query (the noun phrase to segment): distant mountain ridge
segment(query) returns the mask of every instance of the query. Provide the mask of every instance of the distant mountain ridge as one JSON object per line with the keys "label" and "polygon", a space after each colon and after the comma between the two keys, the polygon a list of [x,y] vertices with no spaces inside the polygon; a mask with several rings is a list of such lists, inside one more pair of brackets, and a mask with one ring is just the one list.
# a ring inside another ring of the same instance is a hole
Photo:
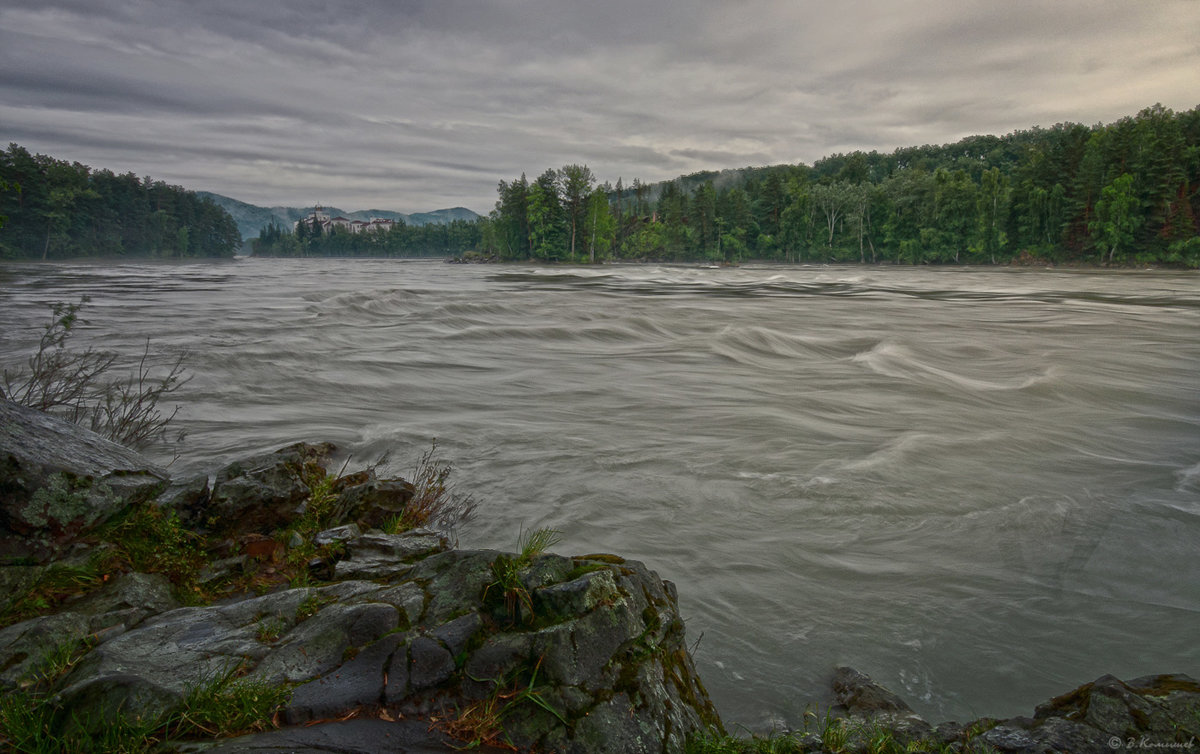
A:
{"label": "distant mountain ridge", "polygon": [[[211,192],[197,191],[198,197],[210,199],[233,216],[243,240],[258,237],[262,229],[271,223],[290,229],[297,220],[310,214],[314,207],[262,207]],[[458,220],[473,221],[481,216],[464,206],[419,213],[408,214],[387,210],[371,209],[349,212],[333,207],[323,207],[330,216],[342,216],[352,220],[368,220],[376,218],[404,221],[407,225],[445,224]]]}

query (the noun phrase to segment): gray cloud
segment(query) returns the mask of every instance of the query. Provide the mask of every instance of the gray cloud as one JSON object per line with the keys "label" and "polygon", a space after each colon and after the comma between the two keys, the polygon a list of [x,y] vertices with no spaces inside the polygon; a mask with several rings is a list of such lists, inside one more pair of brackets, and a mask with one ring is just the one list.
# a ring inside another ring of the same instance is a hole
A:
{"label": "gray cloud", "polygon": [[835,151],[894,148],[1071,120],[1089,123],[1112,120],[1159,101],[1178,110],[1195,107],[1200,54],[1200,4],[1193,0],[953,0],[843,0],[839,3],[707,0],[570,4],[546,0],[303,0],[246,2],[242,0],[9,0],[0,10],[0,138],[64,159],[135,172],[261,204],[325,204],[418,211],[459,204],[487,212],[498,181],[568,163],[588,163],[602,180],[657,180],[700,170],[813,160]]}

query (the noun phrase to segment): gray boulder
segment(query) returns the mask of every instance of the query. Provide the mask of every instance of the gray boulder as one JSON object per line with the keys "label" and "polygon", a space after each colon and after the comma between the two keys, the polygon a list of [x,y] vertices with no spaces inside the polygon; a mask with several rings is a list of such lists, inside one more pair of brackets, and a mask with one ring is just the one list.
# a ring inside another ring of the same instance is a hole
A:
{"label": "gray boulder", "polygon": [[0,629],[0,692],[9,692],[19,687],[22,681],[36,674],[46,659],[59,647],[81,642],[87,637],[89,628],[86,620],[79,614],[67,612],[42,616]]}
{"label": "gray boulder", "polygon": [[176,596],[169,580],[160,574],[127,573],[118,576],[101,588],[67,604],[67,610],[87,616],[89,629],[95,632],[118,624],[130,629],[149,617],[180,607],[181,603]]}
{"label": "gray boulder", "polygon": [[378,479],[372,468],[338,478],[335,488],[338,494],[334,516],[336,520],[356,522],[365,530],[382,527],[388,520],[402,515],[415,493],[413,485],[402,479]]}
{"label": "gray boulder", "polygon": [[[1029,735],[1037,743],[1061,751],[1111,750],[1115,748],[1175,748],[1200,741],[1200,683],[1185,674],[1144,676],[1125,683],[1109,674],[1037,707],[1029,726]],[[1010,747],[1006,751],[1033,751],[1037,746],[1025,749]],[[1111,746],[1113,741],[1122,742],[1120,747]]]}
{"label": "gray boulder", "polygon": [[892,731],[907,741],[924,738],[932,733],[933,728],[896,694],[875,682],[867,675],[848,667],[837,667],[831,684],[841,712],[853,719],[865,721]]}
{"label": "gray boulder", "polygon": [[82,536],[132,504],[154,498],[168,485],[167,472],[134,451],[111,442],[86,429],[44,413],[0,399],[0,561],[27,559],[45,563],[64,554]]}
{"label": "gray boulder", "polygon": [[302,513],[311,491],[306,479],[315,474],[324,475],[324,461],[335,448],[329,443],[314,444],[297,443],[268,454],[263,454],[229,464],[218,473],[207,503],[204,519],[198,523],[219,534],[270,533],[289,524]]}

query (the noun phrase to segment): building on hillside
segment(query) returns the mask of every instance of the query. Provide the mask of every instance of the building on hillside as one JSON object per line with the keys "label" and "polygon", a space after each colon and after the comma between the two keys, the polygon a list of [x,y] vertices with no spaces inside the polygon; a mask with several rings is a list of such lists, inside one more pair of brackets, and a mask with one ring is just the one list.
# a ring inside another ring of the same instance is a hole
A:
{"label": "building on hillside", "polygon": [[331,218],[324,208],[318,205],[305,217],[297,221],[294,225],[294,230],[298,228],[301,222],[305,223],[309,228],[319,225],[323,233],[328,233],[337,228],[352,233],[357,233],[373,231],[387,231],[396,225],[395,221],[388,219],[372,218],[368,221],[354,220],[341,216]]}
{"label": "building on hillside", "polygon": [[305,217],[295,222],[293,228],[294,232],[298,228],[300,223],[303,222],[310,227],[317,223],[321,225],[323,229],[330,223],[331,219],[322,206],[318,205]]}

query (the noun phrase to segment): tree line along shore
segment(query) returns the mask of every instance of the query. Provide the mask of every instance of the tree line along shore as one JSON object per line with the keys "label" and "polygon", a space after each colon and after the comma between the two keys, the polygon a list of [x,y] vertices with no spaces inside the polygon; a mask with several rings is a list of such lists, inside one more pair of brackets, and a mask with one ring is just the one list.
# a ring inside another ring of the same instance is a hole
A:
{"label": "tree line along shore", "polygon": [[[995,136],[970,136],[952,144],[831,155],[814,163],[701,172],[658,183],[599,182],[589,166],[573,164],[499,182],[495,207],[487,217],[421,226],[397,222],[385,230],[357,233],[298,222],[292,229],[269,224],[252,243],[253,254],[264,256],[464,256],[486,260],[579,263],[637,261],[733,264],[748,260],[789,263],[997,264],[1041,263],[1116,266],[1158,265],[1200,269],[1200,106],[1178,113],[1157,104],[1110,124],[1063,123]],[[0,259],[118,256],[144,257],[231,256],[241,244],[234,223],[221,208],[179,187],[36,155],[15,144],[0,154],[0,217],[8,217],[0,238]]]}

